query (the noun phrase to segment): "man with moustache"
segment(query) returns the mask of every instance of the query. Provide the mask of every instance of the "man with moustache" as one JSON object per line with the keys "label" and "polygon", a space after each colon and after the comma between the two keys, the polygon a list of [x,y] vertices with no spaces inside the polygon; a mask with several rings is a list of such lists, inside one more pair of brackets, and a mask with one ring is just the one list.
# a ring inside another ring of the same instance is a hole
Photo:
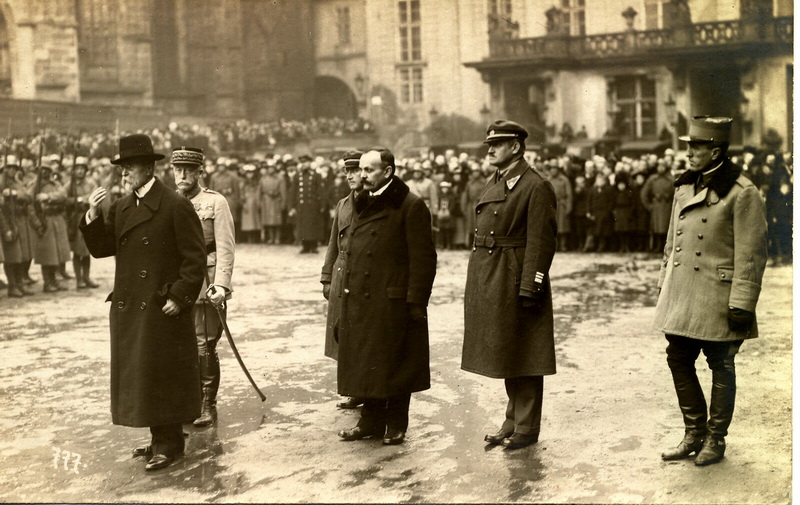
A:
{"label": "man with moustache", "polygon": [[200,414],[200,383],[195,332],[191,310],[203,284],[207,258],[201,223],[188,199],[166,188],[154,175],[156,161],[165,157],[154,152],[150,137],[136,134],[119,138],[119,157],[111,163],[120,167],[123,182],[130,193],[112,203],[106,213],[99,210],[107,195],[106,188],[98,187],[89,196],[89,209],[80,228],[90,252],[95,258],[116,256],[115,288],[106,300],[110,301],[111,367],[111,410],[113,424],[135,427],[150,427],[151,444],[134,450],[134,455],[149,458],[144,470],[151,471],[167,467],[184,452],[182,423],[194,421]]}
{"label": "man with moustache", "polygon": [[436,271],[436,254],[433,243],[430,212],[419,197],[409,192],[408,186],[395,174],[396,168],[393,154],[384,148],[370,150],[361,157],[359,163],[364,189],[355,199],[355,215],[348,229],[342,283],[342,296],[339,327],[338,388],[341,395],[365,399],[358,424],[353,428],[340,431],[339,435],[345,442],[380,436],[385,446],[403,443],[408,425],[408,416],[411,393],[430,388],[428,329],[426,309]]}
{"label": "man with moustache", "polygon": [[[333,221],[324,264],[322,268],[321,281],[323,285],[323,295],[328,302],[327,320],[324,355],[333,359],[338,359],[339,322],[342,299],[342,282],[348,245],[348,238],[349,228],[353,219],[354,200],[363,188],[359,161],[363,153],[359,151],[348,151],[343,156],[343,168],[350,194],[338,201],[335,207]],[[352,397],[337,403],[337,408],[348,409],[354,409],[363,404],[364,399]]]}
{"label": "man with moustache", "polygon": [[201,186],[200,181],[204,171],[204,155],[202,149],[191,147],[179,147],[172,150],[171,165],[178,192],[190,200],[202,224],[207,258],[207,274],[198,299],[192,308],[199,359],[202,389],[202,414],[192,423],[199,427],[211,425],[217,421],[217,395],[220,383],[220,364],[216,347],[222,335],[223,329],[216,307],[232,297],[231,280],[234,262],[235,236],[234,220],[226,198],[221,194]]}
{"label": "man with moustache", "polygon": [[[767,225],[765,204],[757,188],[727,156],[732,119],[723,117],[695,116],[690,124],[689,134],[680,139],[687,142],[688,170],[675,181],[675,193],[658,284],[659,296],[656,308],[655,326],[665,334],[668,343],[666,354],[685,428],[684,437],[677,447],[661,454],[664,460],[684,459],[695,453],[694,465],[703,466],[719,462],[725,456],[727,432],[733,416],[736,393],[735,357],[744,340],[758,337],[758,328],[755,312],[767,259]],[[713,375],[709,407],[696,373],[695,363],[702,350]]]}
{"label": "man with moustache", "polygon": [[488,377],[504,379],[508,400],[505,419],[498,431],[483,438],[491,445],[503,445],[509,449],[518,449],[537,442],[540,433],[543,395],[543,376],[556,374],[552,299],[548,272],[557,246],[556,197],[553,187],[543,174],[532,168],[524,159],[526,131],[519,123],[499,119],[489,126],[485,143],[489,145],[487,159],[497,170],[487,183],[474,210],[475,216],[474,241],[468,267],[465,295],[465,330],[461,369]]}

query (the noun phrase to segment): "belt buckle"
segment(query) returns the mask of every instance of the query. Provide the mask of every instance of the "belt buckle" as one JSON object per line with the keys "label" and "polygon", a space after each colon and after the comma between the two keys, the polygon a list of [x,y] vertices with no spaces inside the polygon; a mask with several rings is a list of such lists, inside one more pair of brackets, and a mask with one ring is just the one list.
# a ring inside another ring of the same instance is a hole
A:
{"label": "belt buckle", "polygon": [[493,236],[488,236],[486,237],[485,238],[485,243],[487,247],[491,249],[492,248],[494,247],[496,243]]}

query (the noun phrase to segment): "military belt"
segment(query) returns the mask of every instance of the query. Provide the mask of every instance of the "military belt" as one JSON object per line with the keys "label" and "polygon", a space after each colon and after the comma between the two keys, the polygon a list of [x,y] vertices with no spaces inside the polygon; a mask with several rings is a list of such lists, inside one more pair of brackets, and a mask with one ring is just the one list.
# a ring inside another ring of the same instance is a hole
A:
{"label": "military belt", "polygon": [[490,236],[478,235],[474,235],[473,247],[484,247],[488,248],[499,247],[507,247],[511,248],[516,247],[524,247],[528,240],[524,237],[503,237],[488,235]]}

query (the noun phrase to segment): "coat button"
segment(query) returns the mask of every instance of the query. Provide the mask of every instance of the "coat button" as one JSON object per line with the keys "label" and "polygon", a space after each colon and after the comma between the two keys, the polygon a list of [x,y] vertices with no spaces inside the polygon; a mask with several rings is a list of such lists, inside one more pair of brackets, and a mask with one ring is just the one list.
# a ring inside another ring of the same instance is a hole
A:
{"label": "coat button", "polygon": [[677,230],[676,235],[682,235],[682,231],[681,230]]}
{"label": "coat button", "polygon": [[681,264],[677,261],[676,260],[673,264],[674,267],[676,267],[680,265]]}
{"label": "coat button", "polygon": [[701,240],[703,239],[703,234],[698,234],[698,239],[702,239]]}
{"label": "coat button", "polygon": [[118,307],[119,309],[123,309],[125,305],[124,301],[120,301],[119,303],[118,301]]}
{"label": "coat button", "polygon": [[701,217],[701,221],[704,223],[708,222],[707,221],[707,218],[703,217],[702,219]]}
{"label": "coat button", "polygon": [[364,273],[365,278],[366,277],[369,277],[370,275],[370,271],[369,273],[368,271]]}
{"label": "coat button", "polygon": [[709,206],[713,205],[712,204],[709,200],[706,205]]}
{"label": "coat button", "polygon": [[147,306],[146,302],[141,302],[140,307],[141,310],[145,310]]}
{"label": "coat button", "polygon": [[370,298],[370,294],[369,293],[365,293],[364,296],[366,298]]}
{"label": "coat button", "polygon": [[476,214],[480,214],[481,212],[481,211],[479,208],[476,212]]}
{"label": "coat button", "polygon": [[370,234],[374,236],[375,234],[376,236],[376,232],[375,230],[371,230],[370,233]]}
{"label": "coat button", "polygon": [[685,215],[681,214],[683,215],[680,215],[679,219],[683,220],[684,218],[685,220]]}
{"label": "coat button", "polygon": [[473,251],[473,252],[477,250],[477,247],[475,246],[474,245],[472,249]]}
{"label": "coat button", "polygon": [[371,257],[372,255],[371,251],[367,251],[366,254],[366,256]]}
{"label": "coat button", "polygon": [[120,241],[121,245],[126,245],[127,241],[127,237],[123,237]]}
{"label": "coat button", "polygon": [[493,253],[493,249],[492,251],[491,248],[488,252],[491,256]]}
{"label": "coat button", "polygon": [[725,277],[726,279],[726,274],[722,273],[721,272],[720,277],[724,279]]}
{"label": "coat button", "polygon": [[701,270],[700,269],[699,266],[694,266],[694,270],[697,271]]}
{"label": "coat button", "polygon": [[340,267],[336,269],[338,270],[336,271],[341,271],[341,267]]}
{"label": "coat button", "polygon": [[141,278],[146,278],[147,276],[147,271],[145,270],[141,270],[139,274]]}
{"label": "coat button", "polygon": [[701,256],[701,251],[697,251],[695,252],[696,256]]}
{"label": "coat button", "polygon": [[679,246],[680,247],[676,247],[676,252],[681,252],[682,250],[683,249]]}
{"label": "coat button", "polygon": [[493,235],[496,233],[494,231],[490,231],[490,235],[494,236]]}
{"label": "coat button", "polygon": [[478,232],[478,228],[475,228],[474,232],[475,231],[476,234]]}
{"label": "coat button", "polygon": [[349,288],[345,288],[344,291],[345,294],[349,294],[350,292]]}
{"label": "coat button", "polygon": [[149,245],[150,242],[148,237],[144,237],[142,240],[142,243],[145,245]]}

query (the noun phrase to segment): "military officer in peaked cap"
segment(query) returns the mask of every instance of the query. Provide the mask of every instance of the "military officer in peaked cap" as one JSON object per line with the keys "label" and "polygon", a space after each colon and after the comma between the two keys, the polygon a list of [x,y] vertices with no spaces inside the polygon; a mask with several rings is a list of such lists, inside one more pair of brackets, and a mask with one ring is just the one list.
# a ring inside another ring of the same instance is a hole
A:
{"label": "military officer in peaked cap", "polygon": [[468,267],[465,295],[465,331],[462,356],[462,369],[489,377],[504,379],[508,400],[504,421],[497,433],[484,436],[484,440],[492,445],[503,445],[509,449],[522,448],[538,441],[541,422],[543,391],[543,376],[556,373],[553,314],[550,284],[548,272],[556,250],[557,236],[555,192],[550,182],[523,159],[527,130],[513,121],[499,120],[489,125],[485,142],[489,146],[487,160],[498,169],[487,183],[473,211],[475,218],[474,241]]}
{"label": "military officer in peaked cap", "polygon": [[106,188],[98,187],[89,196],[89,209],[80,228],[90,252],[95,257],[116,256],[115,288],[106,300],[110,301],[111,362],[111,400],[112,422],[118,425],[151,428],[151,441],[149,445],[135,449],[133,455],[147,457],[146,471],[152,471],[167,467],[184,452],[182,423],[194,421],[200,414],[200,380],[192,308],[198,297],[205,275],[207,259],[202,226],[189,200],[165,187],[154,175],[156,161],[165,157],[154,151],[148,135],[136,134],[120,138],[120,156],[111,163],[121,167],[122,183],[131,192],[110,204],[107,212],[101,210],[101,204],[107,196]]}
{"label": "military officer in peaked cap", "polygon": [[[658,285],[660,293],[656,308],[655,325],[667,338],[667,362],[671,371],[686,434],[677,447],[662,453],[663,460],[685,459],[695,453],[695,465],[702,466],[718,462],[724,457],[726,446],[725,437],[732,419],[736,393],[735,356],[744,340],[759,336],[755,313],[767,257],[767,227],[765,205],[756,186],[727,157],[732,118],[697,116],[691,121],[688,135],[680,138],[687,142],[688,170],[675,182],[676,190]],[[695,362],[702,350],[712,374],[711,403],[708,407],[695,370]]]}
{"label": "military officer in peaked cap", "polygon": [[207,426],[217,421],[216,400],[220,382],[220,365],[216,347],[223,331],[220,319],[215,307],[230,299],[232,291],[231,280],[234,262],[235,234],[233,217],[226,198],[221,194],[201,186],[200,182],[204,169],[204,155],[202,149],[190,147],[179,147],[172,150],[171,165],[178,192],[189,198],[202,223],[207,256],[207,276],[199,297],[192,310],[199,355],[202,389],[202,414],[194,422],[194,426]]}

